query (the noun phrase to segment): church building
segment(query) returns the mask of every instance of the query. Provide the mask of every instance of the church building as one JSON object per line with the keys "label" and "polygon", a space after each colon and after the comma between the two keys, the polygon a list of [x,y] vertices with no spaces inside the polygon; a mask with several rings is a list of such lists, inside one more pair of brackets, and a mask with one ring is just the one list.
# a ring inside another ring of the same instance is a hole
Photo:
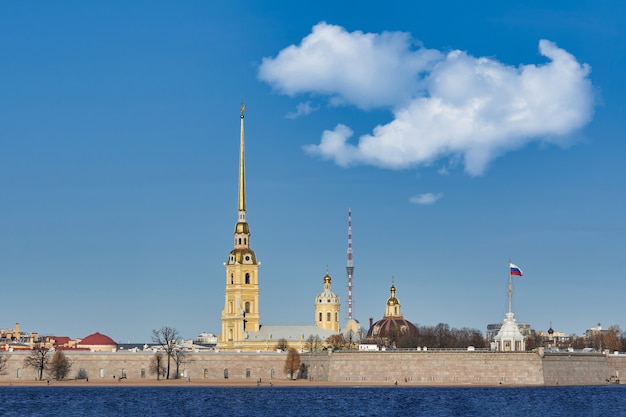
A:
{"label": "church building", "polygon": [[317,343],[325,341],[329,336],[339,333],[340,299],[331,291],[331,277],[327,272],[324,278],[324,290],[316,297],[315,308],[315,325],[265,325],[261,323],[259,299],[260,290],[259,275],[259,263],[250,245],[251,232],[246,217],[246,187],[244,147],[244,117],[245,105],[241,106],[240,113],[240,146],[238,184],[238,217],[234,232],[234,246],[224,264],[226,270],[225,293],[225,301],[221,316],[222,330],[218,337],[217,349],[225,351],[268,351],[286,347],[293,347],[299,350],[306,350],[313,340]]}
{"label": "church building", "polygon": [[399,300],[396,295],[396,288],[393,282],[390,288],[390,296],[387,300],[386,304],[385,313],[382,319],[374,323],[372,318],[370,318],[370,327],[367,333],[366,341],[380,346],[391,347],[401,347],[405,343],[410,343],[412,338],[416,337],[418,333],[416,325],[404,318],[401,311],[401,305]]}

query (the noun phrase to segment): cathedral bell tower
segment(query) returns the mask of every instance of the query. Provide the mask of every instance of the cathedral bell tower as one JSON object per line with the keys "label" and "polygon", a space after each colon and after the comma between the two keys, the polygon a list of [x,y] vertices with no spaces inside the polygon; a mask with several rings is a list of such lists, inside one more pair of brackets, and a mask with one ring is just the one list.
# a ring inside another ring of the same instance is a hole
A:
{"label": "cathedral bell tower", "polygon": [[217,349],[227,350],[238,349],[240,344],[245,343],[248,332],[260,330],[258,269],[260,264],[256,259],[256,255],[250,247],[250,233],[249,226],[246,220],[246,198],[244,144],[244,113],[246,105],[242,105],[240,112],[240,144],[239,167],[238,196],[238,219],[234,233],[234,249],[229,253],[228,261],[224,263],[226,270],[225,303],[221,316],[222,331],[218,339]]}
{"label": "cathedral bell tower", "polygon": [[331,277],[327,271],[324,277],[324,291],[315,297],[315,314],[316,326],[326,330],[329,330],[338,333],[339,329],[340,299],[336,294],[332,292],[331,285]]}

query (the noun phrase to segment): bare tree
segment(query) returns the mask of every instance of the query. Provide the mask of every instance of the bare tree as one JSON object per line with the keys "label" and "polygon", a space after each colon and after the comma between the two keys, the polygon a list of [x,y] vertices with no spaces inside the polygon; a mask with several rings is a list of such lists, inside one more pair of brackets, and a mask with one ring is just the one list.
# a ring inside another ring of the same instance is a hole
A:
{"label": "bare tree", "polygon": [[313,335],[311,334],[306,340],[305,345],[307,350],[311,352],[319,350],[321,345],[322,340],[321,339],[319,335]]}
{"label": "bare tree", "polygon": [[32,368],[37,370],[37,379],[42,380],[44,371],[48,369],[50,357],[49,354],[50,350],[41,344],[38,344],[33,348],[31,352],[24,360],[24,366],[28,368]]}
{"label": "bare tree", "polygon": [[619,337],[621,333],[621,331],[618,325],[614,325],[609,327],[609,329],[603,335],[603,343],[606,348],[610,351],[619,351],[622,349],[622,345],[621,341]]}
{"label": "bare tree", "polygon": [[326,340],[327,345],[333,349],[334,350],[340,350],[345,348],[348,344],[343,335],[344,334],[336,334],[328,337]]}
{"label": "bare tree", "polygon": [[8,357],[2,352],[0,352],[0,375],[5,375],[7,372],[7,365]]}
{"label": "bare tree", "polygon": [[149,365],[149,372],[152,374],[156,374],[158,380],[160,380],[160,377],[165,375],[166,370],[164,365],[163,354],[160,352],[156,352],[154,356],[151,359]]}
{"label": "bare tree", "polygon": [[300,368],[300,362],[301,364],[300,355],[295,348],[288,348],[287,355],[285,363],[284,370],[288,377],[293,380],[296,379],[297,372]]}
{"label": "bare tree", "polygon": [[85,369],[83,368],[81,368],[76,375],[76,379],[84,379],[88,381],[88,375]]}
{"label": "bare tree", "polygon": [[72,364],[71,362],[61,350],[56,350],[52,358],[49,362],[49,372],[52,377],[53,378],[58,381],[62,380],[68,375],[71,368]]}
{"label": "bare tree", "polygon": [[303,363],[301,363],[298,375],[299,380],[300,379],[308,379],[308,373],[309,367],[307,364]]}
{"label": "bare tree", "polygon": [[287,350],[288,344],[287,340],[283,338],[279,339],[278,338],[276,349],[283,351]]}
{"label": "bare tree", "polygon": [[188,357],[187,352],[184,351],[180,349],[175,349],[172,354],[172,358],[174,361],[176,366],[176,370],[175,379],[178,379],[180,376],[179,370],[180,366],[189,361]]}
{"label": "bare tree", "polygon": [[152,341],[160,345],[165,353],[167,357],[167,364],[166,379],[169,379],[170,374],[170,370],[171,358],[177,343],[177,340],[179,336],[178,332],[175,328],[166,326],[158,330],[153,330]]}

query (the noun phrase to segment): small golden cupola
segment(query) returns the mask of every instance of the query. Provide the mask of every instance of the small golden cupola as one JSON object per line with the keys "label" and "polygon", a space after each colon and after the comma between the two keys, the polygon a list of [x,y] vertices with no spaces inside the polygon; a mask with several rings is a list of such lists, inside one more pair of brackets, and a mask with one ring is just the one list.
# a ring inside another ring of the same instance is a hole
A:
{"label": "small golden cupola", "polygon": [[386,303],[385,314],[382,319],[374,323],[372,318],[370,318],[370,327],[365,338],[387,346],[406,347],[413,343],[413,338],[419,333],[417,327],[411,322],[405,319],[401,313],[400,302],[396,295],[396,288],[392,277],[392,284],[390,288],[390,295]]}
{"label": "small golden cupola", "polygon": [[315,309],[316,325],[321,328],[339,333],[340,300],[340,299],[336,294],[332,292],[331,285],[332,278],[327,271],[323,279],[324,285],[324,290],[315,297]]}
{"label": "small golden cupola", "polygon": [[392,283],[390,290],[390,296],[387,301],[386,306],[386,311],[385,316],[391,317],[402,316],[400,308],[400,303],[396,295],[396,286]]}

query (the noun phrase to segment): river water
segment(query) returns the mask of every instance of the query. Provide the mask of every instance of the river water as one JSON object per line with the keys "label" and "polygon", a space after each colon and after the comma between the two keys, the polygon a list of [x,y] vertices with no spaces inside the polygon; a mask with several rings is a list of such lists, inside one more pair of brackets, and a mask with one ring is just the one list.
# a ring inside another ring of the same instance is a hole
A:
{"label": "river water", "polygon": [[23,387],[7,386],[0,388],[0,416],[151,416],[366,416],[524,416],[590,417],[595,416],[626,416],[626,385],[595,387],[448,387],[444,388],[424,387],[279,387],[264,386],[251,388],[187,387]]}

